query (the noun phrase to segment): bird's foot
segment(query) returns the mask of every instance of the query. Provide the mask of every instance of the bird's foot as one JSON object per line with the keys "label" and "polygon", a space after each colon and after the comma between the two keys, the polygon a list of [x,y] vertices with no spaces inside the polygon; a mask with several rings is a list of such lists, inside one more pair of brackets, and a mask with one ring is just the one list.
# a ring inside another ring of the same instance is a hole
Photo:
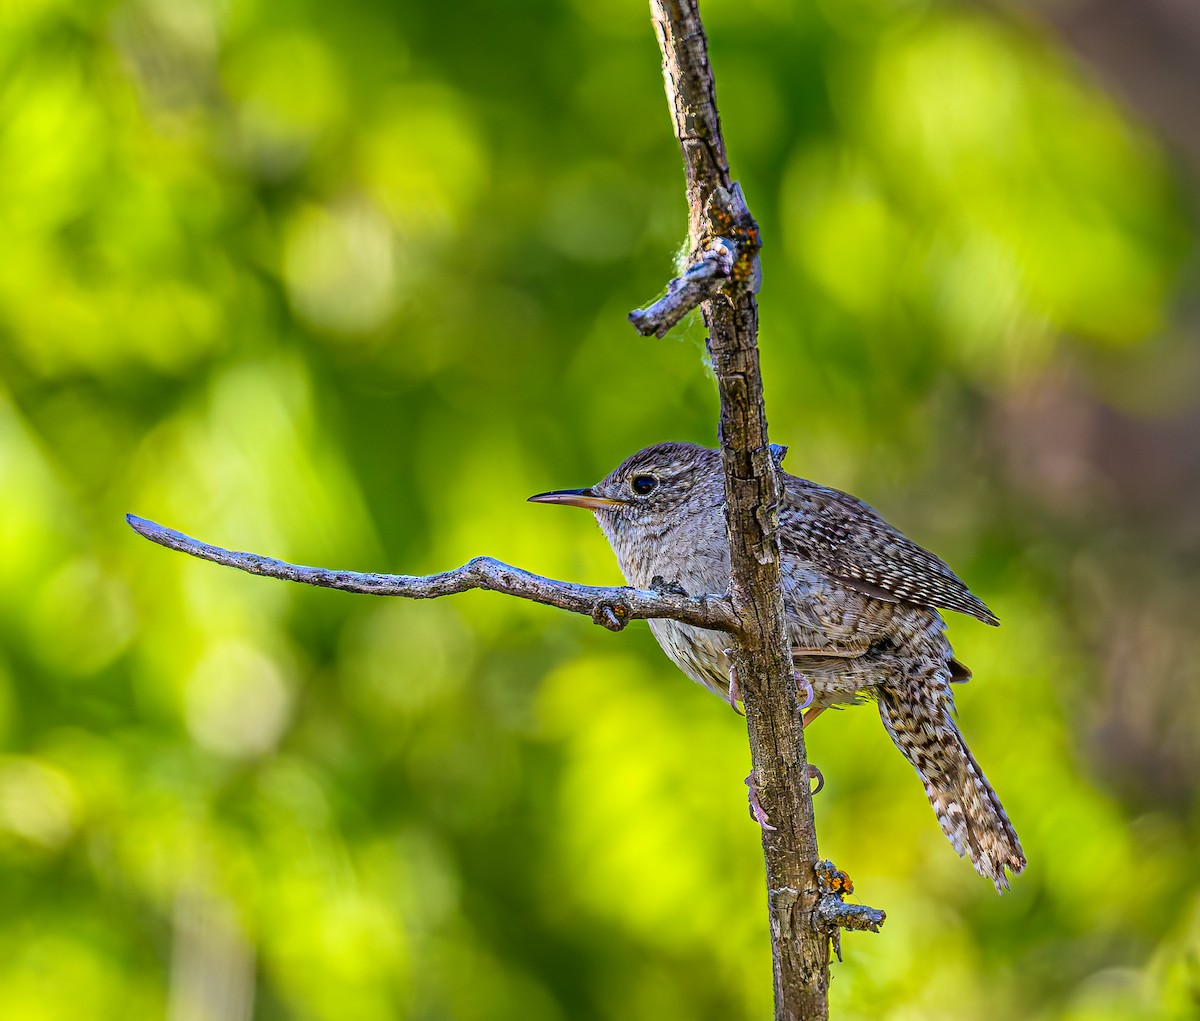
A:
{"label": "bird's foot", "polygon": [[[748,804],[750,816],[757,822],[764,831],[776,831],[777,827],[771,824],[769,816],[759,800],[754,771],[744,779],[748,790]],[[809,763],[806,771],[810,781],[816,780],[816,787],[811,790],[810,796],[814,796],[822,790],[824,785],[823,775],[817,766]]]}
{"label": "bird's foot", "polygon": [[745,778],[745,783],[748,788],[748,804],[751,817],[757,822],[764,831],[776,831],[776,827],[770,824],[769,817],[759,801],[755,780],[755,776],[753,772]]}
{"label": "bird's foot", "polygon": [[741,695],[736,665],[733,660],[733,649],[724,649],[723,652],[730,661],[728,676],[729,680],[726,699],[735,712],[741,715],[745,715],[738,706]]}

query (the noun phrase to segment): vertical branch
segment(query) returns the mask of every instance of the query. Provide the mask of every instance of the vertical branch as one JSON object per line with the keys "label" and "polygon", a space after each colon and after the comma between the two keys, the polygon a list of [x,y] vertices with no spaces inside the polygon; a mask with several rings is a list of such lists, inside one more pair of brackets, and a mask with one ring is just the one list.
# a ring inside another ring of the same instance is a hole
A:
{"label": "vertical branch", "polygon": [[[784,622],[778,538],[777,490],[768,438],[757,347],[757,306],[749,286],[719,292],[702,304],[721,401],[720,424],[732,562],[732,600],[743,630],[735,658],[743,693],[757,792],[776,829],[763,832],[777,1021],[826,1019],[830,937],[816,925],[818,858],[804,740]],[[690,237],[693,254],[735,222],[749,218],[730,179],[704,32],[695,0],[650,0],[652,16],[662,52],[666,93],[686,166]],[[750,220],[751,260],[757,247],[757,232]]]}

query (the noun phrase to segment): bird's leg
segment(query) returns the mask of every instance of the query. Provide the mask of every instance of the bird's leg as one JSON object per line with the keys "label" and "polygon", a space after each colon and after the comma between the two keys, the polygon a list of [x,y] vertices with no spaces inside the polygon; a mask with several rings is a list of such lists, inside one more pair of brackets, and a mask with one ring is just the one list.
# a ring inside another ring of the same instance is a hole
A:
{"label": "bird's leg", "polygon": [[744,782],[748,788],[748,800],[750,815],[760,826],[765,831],[776,831],[776,827],[770,824],[768,815],[759,802],[755,781],[755,775],[753,771],[746,778]]}
{"label": "bird's leg", "polygon": [[[799,708],[805,710],[802,720],[802,729],[806,727],[824,711],[824,707],[813,707],[814,691],[811,681],[797,671],[793,673],[797,684],[803,684],[806,696]],[[807,768],[810,779],[817,779],[817,787],[812,792],[815,796],[824,786],[823,776],[816,766],[809,764]]]}
{"label": "bird's leg", "polygon": [[724,649],[723,653],[729,660],[730,664],[728,674],[729,680],[726,698],[733,710],[740,715],[745,715],[737,706],[741,696],[737,670],[733,657],[733,649]]}

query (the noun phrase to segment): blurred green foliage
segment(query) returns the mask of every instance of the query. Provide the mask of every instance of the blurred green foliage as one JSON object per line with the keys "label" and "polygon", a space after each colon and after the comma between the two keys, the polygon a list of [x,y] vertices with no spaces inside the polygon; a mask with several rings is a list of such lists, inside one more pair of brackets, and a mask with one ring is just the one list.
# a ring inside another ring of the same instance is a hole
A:
{"label": "blurred green foliage", "polygon": [[[413,605],[286,586],[221,570],[148,546],[123,525],[129,509],[223,544],[336,567],[423,572],[485,552],[554,576],[609,584],[620,579],[602,538],[586,517],[524,504],[530,492],[590,483],[636,447],[669,437],[714,442],[715,398],[695,320],[661,343],[637,339],[623,317],[663,285],[685,232],[680,162],[663,103],[655,42],[643,7],[599,0],[494,4],[13,0],[0,13],[0,870],[0,1017],[42,1019],[624,1019],[768,1017],[771,991],[758,833],[745,814],[746,736],[734,714],[672,671],[642,624],[616,637],[571,616],[487,594]],[[1173,310],[1193,250],[1185,189],[1158,145],[1036,26],[984,9],[912,0],[705,1],[730,155],[765,237],[761,338],[771,427],[794,472],[857,492],[951,562],[1005,619],[999,633],[956,618],[952,634],[977,677],[959,696],[963,726],[1021,832],[1031,865],[1003,900],[946,846],[916,781],[868,707],[827,717],[811,732],[810,753],[829,781],[816,806],[822,847],[890,917],[880,936],[850,936],[831,991],[838,1018],[1177,1019],[1200,1014],[1200,829],[1194,583],[1197,504],[1102,462],[1105,449],[1071,442],[1107,411],[1166,430],[1196,413],[1195,360]]]}

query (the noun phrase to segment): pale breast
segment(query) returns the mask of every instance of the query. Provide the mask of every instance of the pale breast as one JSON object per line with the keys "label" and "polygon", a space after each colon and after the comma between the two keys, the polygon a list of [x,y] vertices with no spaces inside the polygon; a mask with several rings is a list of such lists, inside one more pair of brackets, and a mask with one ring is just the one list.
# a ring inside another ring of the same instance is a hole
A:
{"label": "pale breast", "polygon": [[727,696],[731,661],[724,651],[732,645],[730,637],[723,633],[695,627],[666,619],[650,620],[650,627],[661,648],[684,674],[722,697]]}

